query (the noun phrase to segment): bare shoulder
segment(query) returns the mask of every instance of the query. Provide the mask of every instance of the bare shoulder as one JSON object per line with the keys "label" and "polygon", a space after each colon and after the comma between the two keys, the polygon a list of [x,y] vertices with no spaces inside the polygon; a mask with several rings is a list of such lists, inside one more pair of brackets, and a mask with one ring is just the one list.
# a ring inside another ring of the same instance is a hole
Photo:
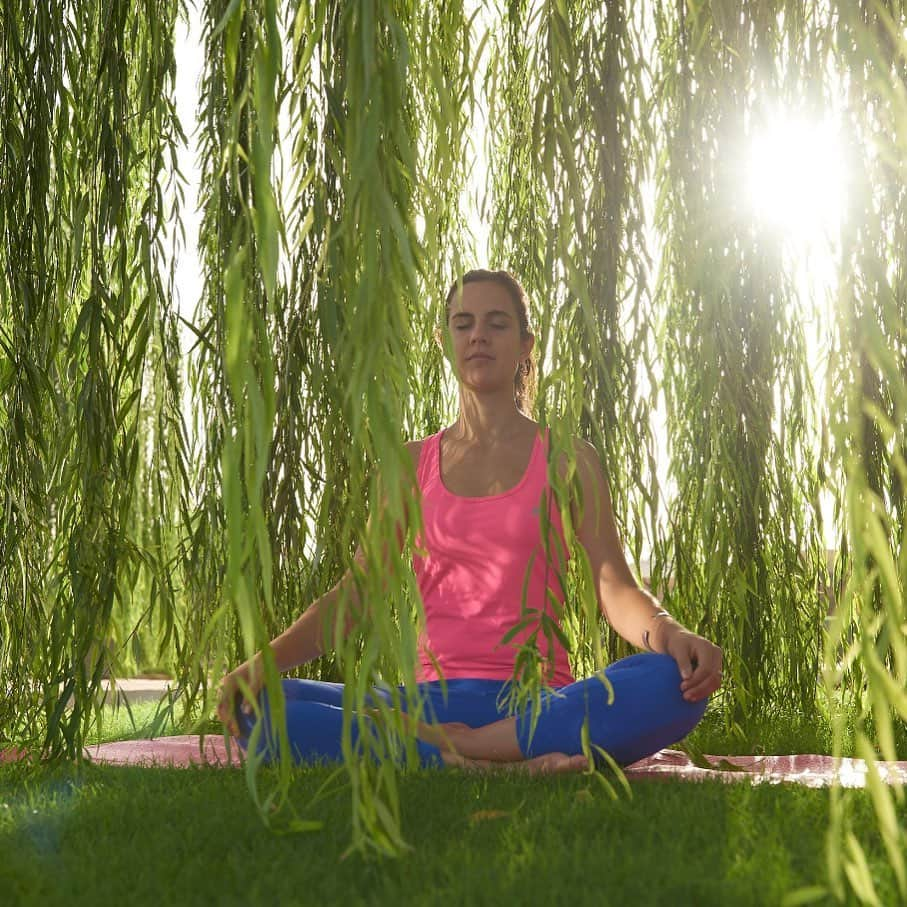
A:
{"label": "bare shoulder", "polygon": [[[574,435],[571,440],[572,448],[572,458],[576,464],[576,468],[581,478],[587,478],[597,470],[601,470],[599,455],[593,444]],[[565,478],[568,466],[568,453],[562,450],[559,454],[557,466],[559,477]]]}
{"label": "bare shoulder", "polygon": [[[412,469],[412,477],[418,476],[419,464],[422,450],[427,438],[406,441],[405,446],[411,457]],[[415,485],[418,485],[417,480]]]}
{"label": "bare shoulder", "polygon": [[406,442],[406,447],[413,462],[413,472],[416,473],[419,471],[419,459],[422,455],[422,445],[429,439],[425,438],[419,438],[415,440]]}
{"label": "bare shoulder", "polygon": [[422,446],[426,439],[409,440],[405,442],[405,446],[409,453],[412,459],[414,467],[417,467],[421,452]]}

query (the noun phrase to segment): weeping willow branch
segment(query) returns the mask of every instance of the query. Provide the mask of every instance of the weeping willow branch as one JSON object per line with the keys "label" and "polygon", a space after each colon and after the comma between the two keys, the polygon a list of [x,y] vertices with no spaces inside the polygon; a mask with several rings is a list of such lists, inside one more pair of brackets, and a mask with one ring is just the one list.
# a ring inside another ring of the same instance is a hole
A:
{"label": "weeping willow branch", "polygon": [[799,40],[749,6],[733,19],[713,14],[674,16],[673,5],[659,5],[660,87],[666,141],[660,155],[659,221],[667,227],[659,295],[665,319],[661,345],[671,453],[671,474],[679,489],[669,515],[670,531],[658,558],[675,580],[664,598],[688,623],[725,648],[729,695],[728,728],[738,732],[747,717],[791,697],[806,710],[814,707],[818,666],[815,647],[821,610],[803,606],[811,575],[800,554],[820,547],[813,537],[818,520],[809,517],[812,496],[784,477],[779,488],[774,479],[800,472],[815,474],[803,410],[804,399],[798,395],[776,405],[775,386],[808,387],[802,329],[790,315],[791,287],[786,277],[777,240],[754,224],[737,191],[748,133],[747,116],[758,118],[753,84],[775,99],[784,95],[776,70],[783,42]]}
{"label": "weeping willow branch", "polygon": [[[838,353],[832,387],[846,403],[833,423],[835,464],[847,477],[846,509],[850,575],[825,648],[826,685],[830,699],[844,682],[858,705],[856,735],[857,752],[869,762],[868,782],[880,832],[902,899],[907,897],[907,833],[897,815],[903,812],[904,791],[883,785],[874,763],[876,759],[897,759],[896,724],[907,720],[907,659],[905,589],[907,585],[907,525],[904,520],[903,490],[907,467],[904,427],[907,423],[907,290],[903,242],[907,196],[904,189],[907,154],[902,125],[907,119],[907,48],[903,38],[907,15],[900,4],[864,3],[836,9],[842,24],[836,35],[835,55],[841,70],[849,74],[850,159],[857,165],[843,233],[838,318]],[[881,904],[874,880],[866,869],[864,848],[852,829],[844,790],[832,790],[832,822],[826,848],[831,889],[841,902],[850,890],[862,904]],[[835,753],[843,749],[844,721],[839,718],[835,728]]]}
{"label": "weeping willow branch", "polygon": [[[345,682],[344,751],[352,801],[352,846],[385,855],[405,851],[396,771],[416,754],[412,734],[399,724],[397,684],[412,694],[420,600],[407,560],[421,517],[411,493],[414,467],[403,441],[437,431],[455,413],[456,389],[437,339],[446,287],[469,267],[509,268],[533,300],[540,384],[535,417],[552,432],[550,471],[573,559],[555,566],[568,591],[563,622],[577,676],[627,651],[604,625],[570,517],[578,498],[572,439],[584,436],[599,450],[630,559],[638,565],[651,547],[652,585],[681,620],[725,648],[725,697],[716,703],[729,731],[747,741],[765,716],[793,707],[806,719],[856,709],[859,752],[895,758],[907,680],[903,628],[907,349],[905,345],[904,12],[901,4],[716,3],[518,0],[501,3],[207,1],[202,11],[205,61],[199,112],[204,293],[190,325],[191,425],[185,425],[169,240],[180,231],[181,186],[174,151],[186,140],[173,109],[175,1],[2,3],[0,207],[0,728],[7,737],[50,755],[77,756],[99,710],[101,679],[155,663],[176,675],[187,720],[205,717],[215,677],[265,644],[349,571],[354,592],[337,615],[353,627],[339,649],[297,673]],[[854,183],[841,245],[841,281],[825,399],[814,388],[792,264],[781,242],[741,202],[743,149],[777,103],[816,111],[831,101],[833,67],[850,92],[843,104],[865,182]],[[877,898],[839,792],[833,793],[828,879],[836,897]],[[836,506],[843,595],[825,640],[825,557],[820,497]],[[491,230],[488,250],[470,235],[472,130],[486,101],[484,215]],[[511,707],[540,705],[543,651],[551,626],[540,626],[516,663]],[[872,776],[873,803],[900,892],[905,894],[904,837],[892,795]],[[261,794],[253,760],[249,783],[264,816],[288,799],[289,760],[269,793]],[[279,746],[288,748],[277,669],[265,659]],[[363,710],[374,684],[392,690],[374,726]],[[652,421],[666,410],[668,450],[658,450]],[[827,703],[816,697],[824,641]]]}
{"label": "weeping willow branch", "polygon": [[[174,600],[169,592],[173,534],[149,540],[136,494],[142,481],[143,442],[179,473],[185,454],[177,425],[161,421],[156,438],[143,436],[148,407],[175,414],[178,406],[178,380],[153,353],[173,341],[171,304],[163,284],[162,226],[179,211],[163,202],[160,182],[181,132],[174,112],[172,32],[178,5],[172,2],[104,5],[85,3],[44,4],[38,9],[4,5],[4,100],[10,169],[2,177],[6,211],[20,210],[22,227],[4,222],[2,315],[7,372],[1,452],[7,468],[3,571],[15,584],[5,586],[0,661],[13,688],[3,702],[15,717],[8,722],[47,753],[81,757],[83,739],[97,713],[99,681],[129,665],[127,645],[138,617],[128,604],[139,573],[153,579],[142,617],[154,614],[164,627],[173,622]],[[174,495],[160,480],[159,512],[168,519]]]}

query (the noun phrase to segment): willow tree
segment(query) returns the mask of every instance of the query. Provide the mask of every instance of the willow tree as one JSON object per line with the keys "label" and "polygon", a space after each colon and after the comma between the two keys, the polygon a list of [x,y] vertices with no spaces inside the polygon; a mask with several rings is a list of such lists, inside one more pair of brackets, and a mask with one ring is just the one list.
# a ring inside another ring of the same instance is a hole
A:
{"label": "willow tree", "polygon": [[[625,651],[600,618],[587,566],[573,535],[571,437],[579,433],[598,449],[633,564],[651,547],[651,583],[683,621],[724,646],[728,679],[715,704],[729,730],[750,743],[763,718],[792,709],[817,719],[822,649],[832,710],[858,709],[858,748],[869,757],[897,755],[892,710],[904,718],[904,406],[904,11],[900,4],[710,3],[548,0],[487,3],[207,1],[201,8],[205,63],[198,108],[203,293],[192,319],[187,369],[180,368],[170,238],[179,235],[182,190],[174,153],[186,140],[173,108],[175,3],[49,2],[33,8],[3,2],[0,337],[0,450],[3,523],[0,533],[0,726],[5,737],[49,754],[80,758],[103,678],[163,662],[175,675],[186,716],[208,715],[218,674],[262,646],[350,569],[357,596],[343,596],[336,624],[350,628],[338,650],[298,673],[345,682],[344,757],[352,804],[353,845],[387,854],[403,850],[396,773],[416,751],[394,708],[380,704],[375,734],[361,723],[366,693],[377,682],[413,689],[420,598],[407,563],[420,521],[404,439],[434,432],[455,414],[455,386],[438,342],[446,290],[471,266],[509,267],[532,299],[540,377],[535,416],[552,429],[553,455],[567,454],[567,481],[550,468],[571,549],[564,623],[578,675]],[[831,71],[849,87],[845,109],[866,184],[853,186],[840,247],[840,288],[827,390],[815,386],[785,243],[739,197],[744,150],[778,103],[815,113],[832,101]],[[834,896],[874,897],[837,791],[828,872]],[[827,638],[820,494],[835,500],[845,593]],[[547,625],[543,619],[517,661],[511,705],[539,706]],[[871,774],[880,827],[902,892],[904,839],[891,796]],[[471,170],[479,154],[490,163],[480,208],[492,235],[486,251],[470,235]],[[249,783],[267,821],[283,821],[290,765],[266,794],[251,759]],[[278,717],[283,703],[272,660],[267,685]],[[406,516],[410,531],[398,556],[396,526]],[[192,398],[189,427],[180,408],[186,382]],[[652,426],[664,409],[667,449]],[[474,124],[486,116],[482,147],[474,146]]]}
{"label": "willow tree", "polygon": [[[834,53],[848,79],[847,115],[853,185],[842,232],[833,393],[843,404],[833,421],[834,461],[847,480],[845,537],[850,570],[841,606],[833,622],[826,648],[826,677],[830,694],[843,685],[857,715],[856,750],[869,764],[868,783],[879,821],[879,829],[902,899],[907,898],[907,832],[899,818],[904,808],[904,789],[886,787],[874,766],[875,758],[897,759],[896,724],[907,722],[907,526],[903,493],[907,475],[907,284],[905,251],[907,152],[904,125],[907,120],[907,11],[901,3],[862,3],[839,5]],[[848,885],[863,903],[880,903],[861,843],[850,827],[847,796],[837,788],[832,793],[832,821],[827,850],[832,891],[842,900]],[[842,751],[843,721],[839,713],[834,748]]]}
{"label": "willow tree", "polygon": [[[676,16],[673,5],[661,6],[658,16],[662,62],[660,91],[665,127],[659,210],[667,228],[660,289],[665,319],[662,346],[672,471],[679,487],[669,516],[672,529],[661,555],[677,585],[667,597],[703,635],[720,638],[727,652],[735,707],[728,712],[729,726],[743,727],[746,714],[790,702],[810,713],[815,707],[819,666],[814,592],[821,545],[811,513],[816,470],[804,411],[810,389],[809,364],[778,237],[756,221],[743,191],[746,140],[779,100],[800,107],[803,89],[782,70],[786,55],[808,38],[790,3],[744,4],[739,13],[716,5],[705,14]],[[797,476],[811,477],[803,487]]]}
{"label": "willow tree", "polygon": [[0,728],[48,754],[80,755],[102,675],[126,671],[136,624],[154,625],[156,639],[166,645],[178,620],[176,548],[187,455],[180,413],[180,382],[165,228],[179,213],[170,191],[176,176],[175,149],[184,139],[173,106],[175,2],[97,4],[53,2],[38,6],[5,2],[2,9],[3,151],[0,174],[3,197],[0,308],[3,401],[0,416],[3,527],[0,548],[2,599]]}

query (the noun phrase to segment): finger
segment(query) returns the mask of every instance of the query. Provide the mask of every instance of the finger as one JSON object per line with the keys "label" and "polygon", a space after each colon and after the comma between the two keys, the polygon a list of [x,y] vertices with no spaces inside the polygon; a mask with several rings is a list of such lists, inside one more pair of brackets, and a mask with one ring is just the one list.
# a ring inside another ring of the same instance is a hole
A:
{"label": "finger", "polygon": [[701,686],[683,693],[683,699],[688,702],[697,702],[709,695],[709,688],[706,686]]}
{"label": "finger", "polygon": [[721,662],[720,655],[716,658],[713,653],[707,652],[699,652],[694,650],[691,654],[691,658],[692,662],[695,666],[691,674],[681,683],[681,689],[689,689],[698,686],[708,677],[716,673],[721,673]]}
{"label": "finger", "polygon": [[236,719],[235,704],[235,700],[231,697],[222,698],[218,705],[217,712],[218,718],[233,738],[242,736]]}
{"label": "finger", "polygon": [[686,681],[682,682],[682,687],[689,689],[699,686],[709,678],[720,675],[721,671],[720,664],[716,664],[708,661],[703,660],[696,667],[692,674]]}
{"label": "finger", "polygon": [[691,701],[697,701],[714,692],[719,688],[722,679],[718,673],[711,673],[700,682],[683,693],[684,699]]}
{"label": "finger", "polygon": [[709,670],[701,660],[695,667],[691,667],[686,675],[683,674],[683,670],[681,667],[681,674],[683,678],[681,685],[681,690],[687,690],[698,685],[709,672]]}
{"label": "finger", "polygon": [[240,729],[238,720],[235,711],[228,716],[226,724],[232,736],[239,738],[244,735]]}
{"label": "finger", "polygon": [[676,657],[676,660],[683,682],[689,682],[695,673],[692,663],[688,655],[684,653]]}
{"label": "finger", "polygon": [[224,726],[231,736],[237,737],[240,736],[236,719],[230,716],[225,716],[220,719]]}

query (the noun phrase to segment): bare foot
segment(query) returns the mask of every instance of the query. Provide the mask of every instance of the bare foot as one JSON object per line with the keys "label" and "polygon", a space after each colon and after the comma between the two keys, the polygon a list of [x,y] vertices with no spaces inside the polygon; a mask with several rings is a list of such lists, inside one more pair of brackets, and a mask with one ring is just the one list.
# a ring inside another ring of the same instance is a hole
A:
{"label": "bare foot", "polygon": [[433,725],[422,722],[418,722],[417,735],[420,740],[438,747],[443,752],[456,753],[458,739],[464,732],[468,732],[473,729],[466,723],[450,722]]}
{"label": "bare foot", "polygon": [[[401,721],[407,728],[416,725],[416,735],[421,741],[435,746],[444,751],[456,752],[456,740],[464,732],[470,731],[471,727],[464,723],[452,722],[432,724],[420,721],[416,722],[406,713],[400,712]],[[366,711],[375,718],[379,718],[380,712],[376,709],[368,709]]]}
{"label": "bare foot", "polygon": [[469,759],[452,752],[442,751],[441,758],[447,766],[459,767],[470,771],[487,772],[511,772],[532,774],[574,773],[584,771],[588,768],[588,760],[583,754],[572,756],[563,753],[551,753],[525,760],[510,762],[504,762],[480,759]]}

